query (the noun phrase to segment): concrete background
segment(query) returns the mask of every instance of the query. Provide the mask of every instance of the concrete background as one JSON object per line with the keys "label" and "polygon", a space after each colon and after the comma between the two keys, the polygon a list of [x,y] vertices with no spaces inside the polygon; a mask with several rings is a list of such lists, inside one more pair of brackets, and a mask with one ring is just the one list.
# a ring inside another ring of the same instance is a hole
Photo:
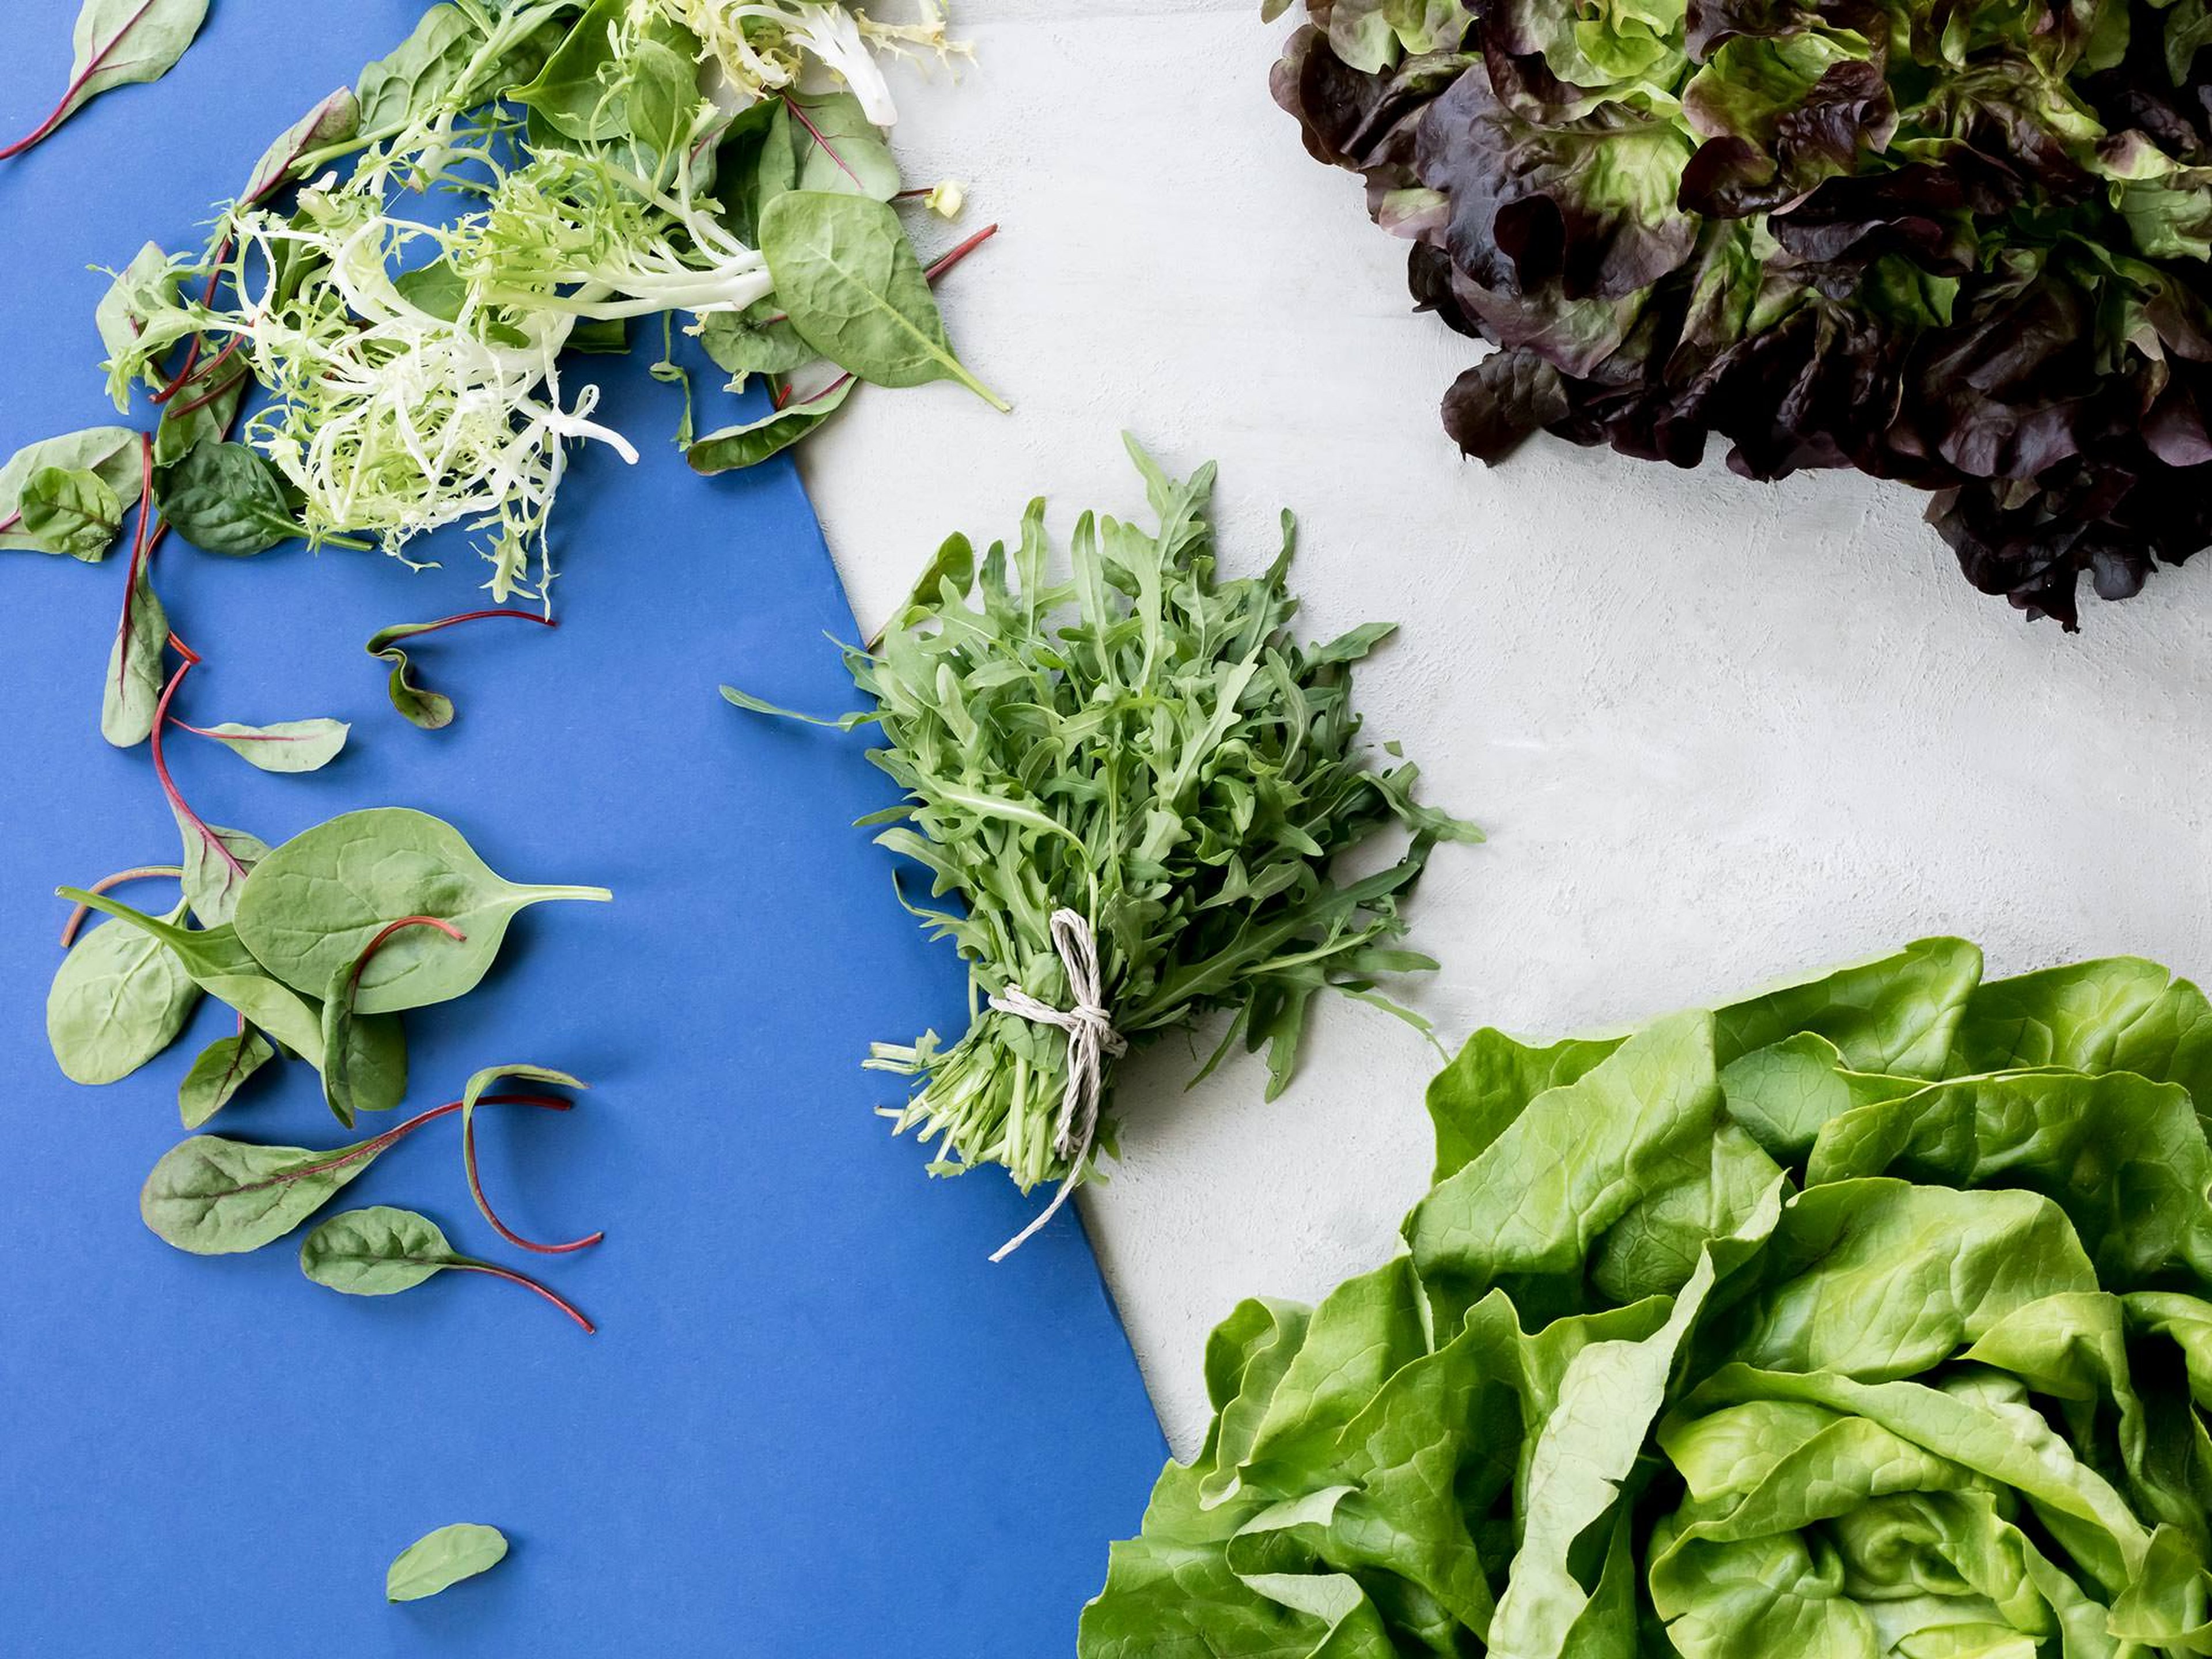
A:
{"label": "concrete background", "polygon": [[[1540,438],[1498,471],[1462,460],[1437,423],[1437,399],[1475,348],[1407,308],[1401,244],[1368,223],[1356,178],[1313,163],[1265,84],[1287,24],[1261,25],[1255,0],[955,0],[956,24],[978,52],[957,81],[895,76],[903,116],[894,138],[916,179],[955,173],[971,185],[964,231],[997,219],[1003,233],[943,285],[953,337],[975,372],[1018,405],[1005,418],[954,387],[863,394],[805,453],[808,480],[862,622],[879,622],[944,533],[1011,534],[1029,497],[1051,495],[1059,534],[1085,506],[1141,516],[1144,500],[1115,434],[1131,428],[1173,469],[1218,459],[1224,562],[1244,570],[1273,556],[1278,507],[1293,506],[1304,526],[1297,580],[1314,637],[1377,617],[1407,625],[1359,682],[1372,738],[1400,738],[1427,773],[1426,795],[1484,823],[1487,846],[1441,850],[1415,902],[1415,942],[1446,965],[1410,993],[1453,1046],[1481,1024],[1547,1036],[1633,1021],[1938,931],[1978,939],[2002,972],[2097,953],[2139,952],[2197,975],[2212,971],[2212,909],[2204,858],[2212,557],[2115,606],[2090,599],[2074,637],[1968,589],[1906,489],[1833,474],[1757,486],[1714,467],[1686,473]],[[1172,1047],[1151,1052],[1123,1078],[1124,1160],[1086,1214],[1172,1442],[1187,1453],[1204,1431],[1203,1334],[1244,1295],[1313,1297],[1386,1255],[1430,1166],[1422,1088],[1440,1061],[1418,1035],[1375,1010],[1322,1005],[1291,1091],[1266,1105],[1262,1066],[1246,1060],[1185,1093],[1190,1063]]]}

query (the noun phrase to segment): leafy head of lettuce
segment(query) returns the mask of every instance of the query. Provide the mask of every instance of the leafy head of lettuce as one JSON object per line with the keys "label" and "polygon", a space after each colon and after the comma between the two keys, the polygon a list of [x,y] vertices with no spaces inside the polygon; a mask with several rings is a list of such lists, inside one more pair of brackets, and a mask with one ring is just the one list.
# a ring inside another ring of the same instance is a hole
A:
{"label": "leafy head of lettuce", "polygon": [[2140,959],[2105,960],[1988,982],[1973,945],[1933,939],[1887,958],[1615,1037],[1532,1047],[1484,1030],[1430,1088],[1438,1152],[1433,1187],[1406,1220],[1407,1252],[1310,1307],[1249,1300],[1213,1334],[1205,1360],[1216,1416],[1195,1462],[1166,1468],[1136,1539],[1114,1546],[1107,1584],[1082,1617],[1085,1659],[2154,1659],[2212,1651],[2212,1156],[2197,1102],[2212,1100],[2212,1006],[2197,988]]}
{"label": "leafy head of lettuce", "polygon": [[1310,0],[1273,77],[1316,158],[1361,172],[1377,222],[1412,240],[1411,283],[1419,305],[1500,349],[1463,374],[1444,398],[1445,426],[1468,453],[1496,461],[1535,430],[1692,466],[1717,435],[1735,471],[1765,480],[1805,467],[1851,467],[1934,492],[1929,516],[1977,586],[2073,628],[2081,574],[2105,597],[2131,595],[2159,562],[2180,562],[2212,538],[2212,69],[2200,76],[2198,48],[2212,33],[2203,0]]}

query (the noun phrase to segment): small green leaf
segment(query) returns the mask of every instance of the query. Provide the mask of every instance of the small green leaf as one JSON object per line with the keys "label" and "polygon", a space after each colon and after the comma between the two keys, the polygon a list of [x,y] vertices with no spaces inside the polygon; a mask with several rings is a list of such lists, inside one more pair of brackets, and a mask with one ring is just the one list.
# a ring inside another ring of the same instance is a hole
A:
{"label": "small green leaf", "polygon": [[75,53],[65,96],[36,131],[9,149],[12,154],[39,142],[94,97],[118,86],[157,81],[179,59],[202,27],[209,0],[83,0],[73,32]]}
{"label": "small green leaf", "polygon": [[276,1057],[274,1048],[258,1032],[250,1027],[216,1040],[202,1051],[179,1085],[179,1104],[181,1124],[187,1129],[197,1129],[234,1097],[250,1077]]}
{"label": "small green leaf", "polygon": [[263,771],[290,774],[313,772],[329,763],[343,750],[350,729],[347,724],[325,716],[257,726],[230,722],[194,730],[219,742]]}
{"label": "small green leaf", "polygon": [[1003,411],[1012,407],[977,380],[954,356],[922,269],[891,207],[867,198],[830,192],[794,190],[767,204],[761,217],[761,248],[794,330],[821,354],[865,380],[888,386],[911,386],[942,379],[956,380]]}
{"label": "small green leaf", "polygon": [[146,741],[151,733],[164,684],[164,653],[169,632],[166,611],[150,583],[149,562],[140,558],[132,571],[123,617],[110,649],[104,681],[100,725],[103,736],[115,747],[130,748]]}
{"label": "small green leaf", "polygon": [[454,1523],[432,1532],[402,1553],[387,1571],[386,1593],[388,1602],[412,1601],[438,1594],[457,1582],[487,1571],[506,1556],[508,1547],[504,1535],[495,1528],[475,1523]]}
{"label": "small green leaf", "polygon": [[[171,1045],[198,1001],[201,992],[178,959],[160,939],[127,925],[113,921],[89,930],[64,957],[52,982],[46,1005],[46,1029],[52,1050],[64,1075],[82,1085],[104,1085],[126,1077]],[[181,921],[185,908],[181,902],[167,920],[173,925]]]}
{"label": "small green leaf", "polygon": [[857,381],[847,374],[810,398],[792,402],[755,422],[718,430],[697,440],[687,449],[687,459],[694,471],[708,475],[751,467],[793,446],[820,428],[841,409]]}
{"label": "small green leaf", "polygon": [[178,535],[204,551],[247,557],[302,535],[277,473],[264,458],[242,443],[224,441],[196,444],[179,460],[155,471],[155,496],[161,512]]}

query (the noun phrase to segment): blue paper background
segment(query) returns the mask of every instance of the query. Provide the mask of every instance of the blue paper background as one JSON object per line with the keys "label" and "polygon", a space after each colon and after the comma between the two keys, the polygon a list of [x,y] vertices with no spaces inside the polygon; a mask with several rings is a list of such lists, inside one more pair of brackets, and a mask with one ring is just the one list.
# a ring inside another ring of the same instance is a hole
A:
{"label": "blue paper background", "polygon": [[[854,739],[744,717],[715,696],[723,678],[800,706],[844,708],[852,691],[823,636],[853,626],[811,512],[789,465],[702,481],[666,442],[678,404],[639,356],[583,364],[607,389],[602,412],[646,452],[634,471],[599,448],[579,455],[560,505],[560,629],[491,621],[427,643],[422,672],[461,708],[449,731],[422,734],[392,714],[362,641],[379,624],[472,609],[483,567],[450,538],[438,572],[342,550],[226,561],[168,540],[154,574],[178,631],[205,656],[179,700],[196,724],[331,714],[356,722],[348,753],[314,777],[270,777],[189,736],[170,743],[179,784],[206,817],[276,840],[354,806],[405,803],[446,816],[514,878],[611,885],[615,904],[545,906],[522,917],[494,978],[465,1001],[411,1017],[416,1108],[450,1097],[477,1066],[520,1058],[571,1068],[598,1085],[574,1114],[486,1113],[486,1182],[514,1225],[543,1237],[605,1227],[608,1242],[577,1258],[532,1259],[501,1247],[468,1203],[452,1122],[424,1128],[343,1195],[424,1209],[468,1252],[543,1276],[601,1322],[591,1339],[514,1287],[455,1274],[389,1300],[339,1297],[302,1279],[291,1243],[246,1257],[198,1259],[168,1249],[137,1218],[138,1185],[178,1134],[174,1084],[228,1013],[206,1004],[179,1046],[122,1085],[79,1089],[54,1069],[41,1024],[63,907],[51,888],[175,854],[175,834],[144,752],[107,748],[95,722],[125,565],[0,553],[6,667],[0,854],[0,1650],[10,1655],[415,1654],[1006,1655],[1065,1652],[1110,1539],[1132,1530],[1164,1449],[1127,1347],[1072,1213],[996,1269],[984,1257],[1032,1212],[997,1176],[936,1185],[872,1113],[897,1082],[856,1069],[867,1042],[963,1021],[963,973],[892,902],[890,861],[847,824],[890,796]],[[0,450],[106,420],[91,313],[106,279],[149,237],[184,246],[279,129],[404,35],[419,5],[217,0],[204,35],[165,81],[100,98],[37,150],[0,167]],[[0,130],[27,131],[65,81],[73,0],[16,0],[0,18]],[[422,1531],[462,1518],[501,1525],[515,1551],[492,1575],[412,1607],[383,1604],[385,1565]],[[210,1130],[300,1145],[343,1141],[300,1066],[216,1118]],[[170,901],[151,883],[124,895],[157,909]]]}

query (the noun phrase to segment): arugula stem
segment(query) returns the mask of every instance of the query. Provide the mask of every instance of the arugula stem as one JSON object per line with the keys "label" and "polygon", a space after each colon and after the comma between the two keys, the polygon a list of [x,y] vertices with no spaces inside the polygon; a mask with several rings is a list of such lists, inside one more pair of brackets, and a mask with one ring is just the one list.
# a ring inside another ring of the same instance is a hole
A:
{"label": "arugula stem", "polygon": [[[181,878],[183,872],[178,866],[143,866],[114,872],[93,884],[85,890],[95,894],[105,893],[119,885],[139,879],[162,878]],[[80,902],[72,910],[61,933],[59,943],[64,949],[70,948],[90,908]]]}
{"label": "arugula stem", "polygon": [[482,1273],[517,1285],[533,1292],[562,1311],[588,1334],[594,1334],[597,1328],[579,1310],[547,1287],[518,1273],[491,1264],[468,1259],[457,1258],[445,1264],[453,1268]]}
{"label": "arugula stem", "polygon": [[22,139],[0,149],[0,161],[8,160],[27,151],[52,133],[70,114],[73,102],[87,82],[103,68],[115,50],[150,9],[155,0],[142,0],[142,3],[90,59],[84,69],[71,82],[52,112],[40,126]]}

